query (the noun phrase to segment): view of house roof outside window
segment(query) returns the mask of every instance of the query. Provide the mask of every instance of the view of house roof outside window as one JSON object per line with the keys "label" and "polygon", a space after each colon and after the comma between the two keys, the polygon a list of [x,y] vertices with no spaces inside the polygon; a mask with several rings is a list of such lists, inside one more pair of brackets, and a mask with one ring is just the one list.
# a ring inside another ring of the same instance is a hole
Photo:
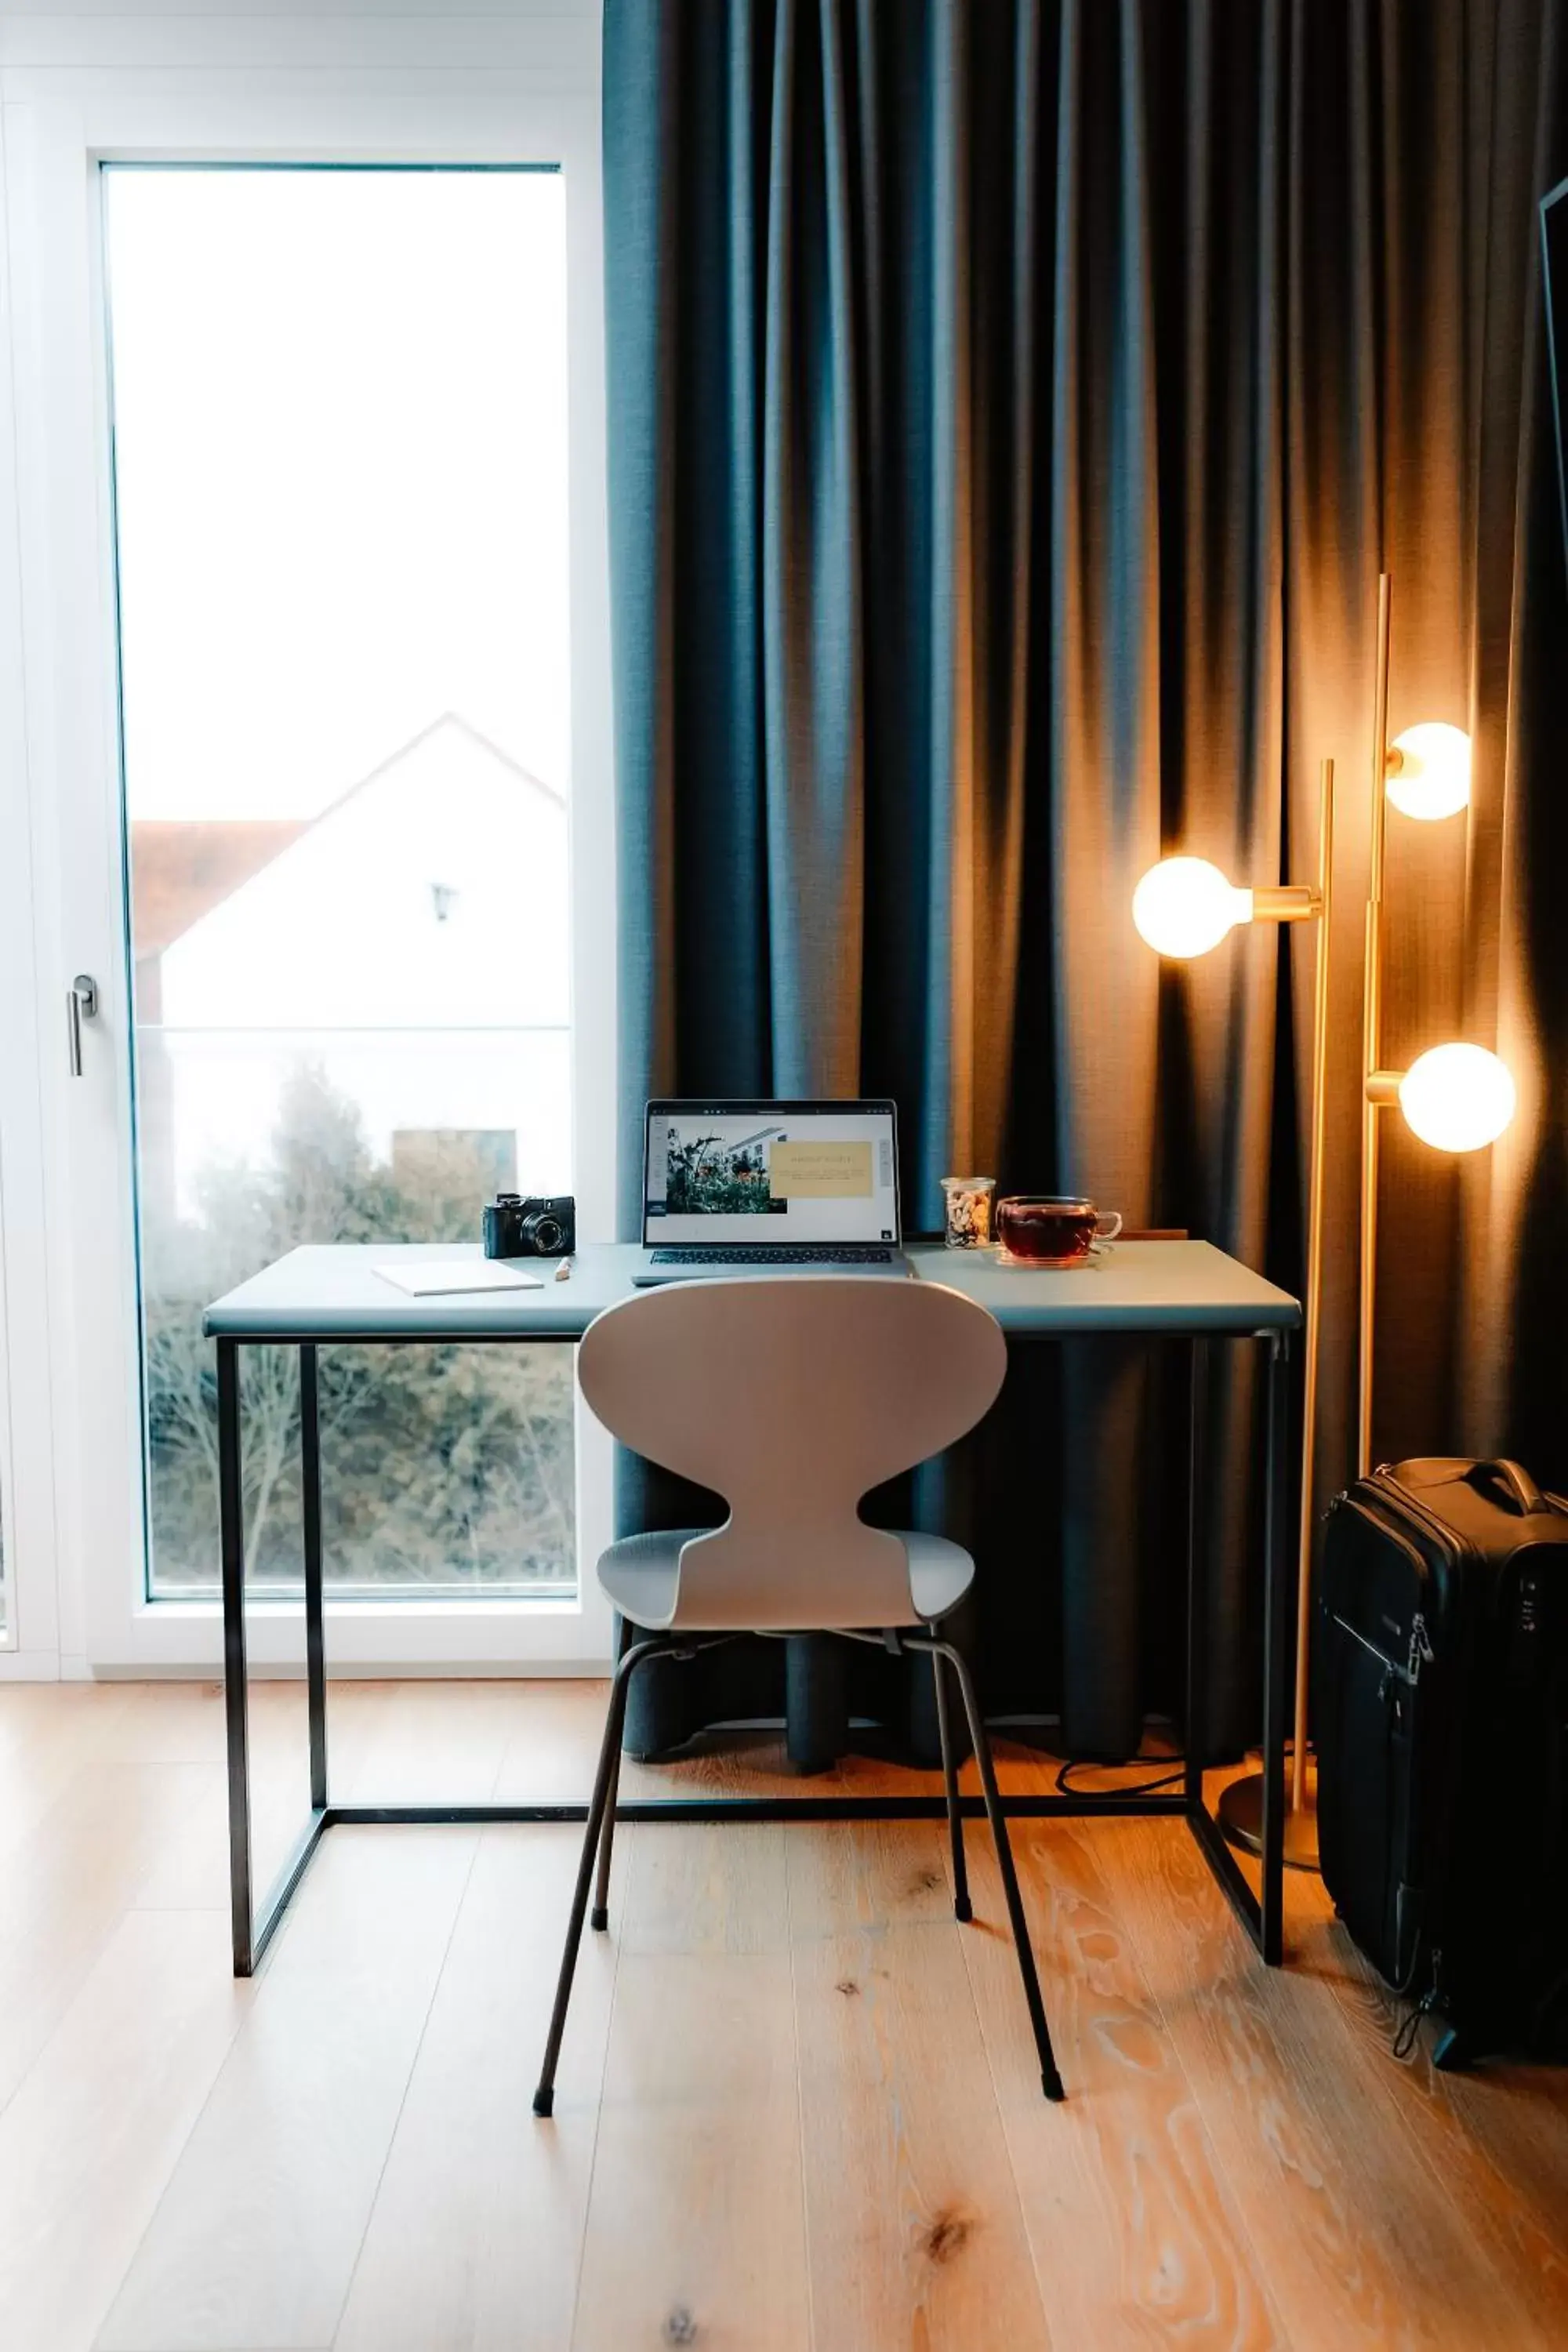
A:
{"label": "view of house roof outside window", "polygon": [[[569,774],[566,294],[563,184],[550,172],[105,167],[135,1085],[151,1591],[181,1596],[217,1586],[215,1365],[199,1327],[205,1303],[300,1242],[478,1239],[481,1204],[498,1189],[571,1191],[567,828]],[[327,1572],[340,1590],[562,1593],[574,1577],[570,1355],[545,1348],[321,1351],[321,1370]],[[248,1573],[279,1585],[300,1577],[297,1360],[286,1350],[243,1354]]]}

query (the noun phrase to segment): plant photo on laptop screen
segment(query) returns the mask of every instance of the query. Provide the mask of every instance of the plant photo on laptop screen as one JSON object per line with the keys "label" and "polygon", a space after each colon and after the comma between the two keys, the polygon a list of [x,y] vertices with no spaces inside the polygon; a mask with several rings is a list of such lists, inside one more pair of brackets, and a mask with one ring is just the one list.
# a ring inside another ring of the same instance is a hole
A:
{"label": "plant photo on laptop screen", "polygon": [[679,1126],[668,1127],[665,1171],[667,1213],[672,1214],[739,1213],[783,1213],[788,1204],[773,1195],[770,1181],[770,1149],[777,1130],[763,1129],[752,1136],[731,1139],[713,1132],[684,1135]]}

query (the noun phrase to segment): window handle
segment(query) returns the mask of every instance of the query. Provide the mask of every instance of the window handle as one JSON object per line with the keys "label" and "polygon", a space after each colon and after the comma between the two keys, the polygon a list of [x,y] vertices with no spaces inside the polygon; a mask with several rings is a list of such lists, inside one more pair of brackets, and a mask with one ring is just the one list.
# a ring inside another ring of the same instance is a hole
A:
{"label": "window handle", "polygon": [[80,1077],[83,1072],[81,1044],[81,1024],[83,1021],[96,1018],[99,1011],[99,992],[95,982],[89,974],[78,973],[68,992],[68,1037],[69,1067],[72,1076]]}

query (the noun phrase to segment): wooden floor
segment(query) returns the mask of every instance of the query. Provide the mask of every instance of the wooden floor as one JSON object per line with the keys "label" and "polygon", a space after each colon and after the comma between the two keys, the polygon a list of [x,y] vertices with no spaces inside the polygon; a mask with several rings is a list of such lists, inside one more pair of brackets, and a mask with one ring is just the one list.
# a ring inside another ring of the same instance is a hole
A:
{"label": "wooden floor", "polygon": [[[939,1826],[642,1827],[617,1839],[611,1933],[586,1945],[552,2124],[529,2114],[577,1839],[552,1827],[334,1831],[258,1979],[235,1984],[226,1949],[221,1698],[211,1687],[0,1687],[0,2345],[7,2352],[587,2352],[693,2345],[704,2352],[1028,2352],[1124,2347],[1561,2347],[1568,2343],[1568,2078],[1514,2067],[1454,2079],[1388,2055],[1393,2012],[1329,1921],[1315,1882],[1290,1884],[1291,1969],[1260,1969],[1179,1823],[1114,1820],[1019,1827],[1018,1856],[1069,2103],[1043,2102],[987,1839],[971,1833],[976,1924],[953,1923]],[[427,1685],[335,1686],[331,1770],[340,1800],[580,1793],[601,1715],[599,1685]],[[305,1801],[300,1692],[273,1685],[256,1693],[259,1834],[279,1853]],[[751,1751],[624,1783],[708,1776],[736,1789],[769,1786],[773,1750]],[[842,1780],[909,1789],[935,1782],[859,1763]],[[1004,1780],[1042,1787],[1046,1768],[1017,1750]]]}

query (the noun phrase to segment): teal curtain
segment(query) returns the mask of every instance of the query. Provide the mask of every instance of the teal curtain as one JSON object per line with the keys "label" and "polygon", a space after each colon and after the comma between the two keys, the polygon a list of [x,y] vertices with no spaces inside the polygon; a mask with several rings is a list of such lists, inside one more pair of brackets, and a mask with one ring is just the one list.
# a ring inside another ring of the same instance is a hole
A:
{"label": "teal curtain", "polygon": [[[1339,762],[1342,923],[1335,965],[1331,1276],[1317,1494],[1344,1482],[1352,1413],[1359,961],[1377,571],[1396,575],[1394,725],[1439,716],[1477,734],[1477,806],[1468,832],[1392,841],[1390,1051],[1534,1022],[1561,951],[1531,930],[1528,844],[1548,802],[1529,717],[1551,708],[1561,578],[1527,596],[1528,533],[1544,508],[1535,202],[1565,166],[1557,0],[605,0],[605,131],[611,534],[618,788],[624,1215],[635,1229],[642,1101],[648,1093],[892,1094],[900,1108],[908,1222],[935,1226],[942,1174],[979,1169],[1011,1188],[1083,1189],[1137,1225],[1185,1226],[1298,1287],[1311,937],[1258,928],[1191,969],[1162,968],[1131,930],[1132,885],[1163,848],[1186,847],[1255,882],[1311,876],[1320,758]],[[1096,1347],[1017,1375],[995,1437],[916,1500],[976,1535],[984,1620],[976,1634],[994,1705],[1062,1709],[1076,1750],[1125,1755],[1170,1685],[1176,1591],[1171,1393],[1144,1353]],[[1511,1276],[1531,1188],[1555,1149],[1534,1122],[1530,1145],[1462,1170],[1392,1137],[1385,1181],[1381,1450],[1479,1449],[1531,1422],[1528,1384],[1500,1369],[1539,1306]],[[1222,1366],[1210,1424],[1208,1565],[1215,1744],[1252,1735],[1258,1435],[1249,1372]]]}

